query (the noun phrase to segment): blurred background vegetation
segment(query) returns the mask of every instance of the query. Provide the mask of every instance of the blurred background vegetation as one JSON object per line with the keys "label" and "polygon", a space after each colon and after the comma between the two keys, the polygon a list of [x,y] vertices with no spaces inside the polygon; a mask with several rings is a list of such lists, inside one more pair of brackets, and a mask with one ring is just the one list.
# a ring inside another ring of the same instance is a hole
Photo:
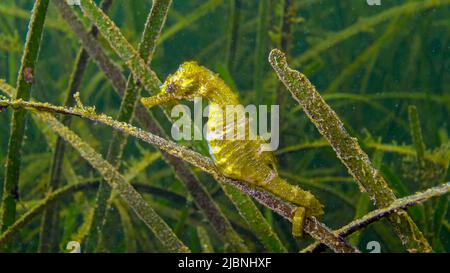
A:
{"label": "blurred background vegetation", "polygon": [[[450,85],[450,1],[381,1],[382,6],[370,6],[363,0],[342,1],[324,0],[196,0],[190,1],[174,0],[152,62],[152,68],[162,80],[185,60],[195,60],[219,74],[227,83],[238,91],[244,104],[281,104],[280,149],[276,151],[282,176],[316,194],[327,207],[323,222],[335,229],[373,209],[366,194],[362,193],[335,155],[279,81],[267,61],[269,50],[276,47],[285,51],[292,66],[306,74],[343,121],[351,134],[355,136],[399,197],[448,181],[447,169],[450,158]],[[215,252],[227,251],[227,245],[220,241],[169,167],[152,147],[129,137],[119,171],[130,181],[139,184],[148,201],[192,251],[202,252],[200,239],[208,236]],[[59,105],[63,104],[69,79],[81,43],[50,2],[32,93],[34,99]],[[28,118],[20,178],[19,215],[45,196],[52,154],[49,144],[55,141],[56,135]],[[0,77],[15,86],[33,0],[1,0],[0,5]],[[112,252],[160,252],[163,248],[134,213],[117,197],[108,221],[106,250]],[[95,188],[90,187],[60,201],[60,248],[62,252],[69,241],[83,241],[95,201]],[[447,210],[447,196],[408,210],[438,253],[450,251],[450,216]],[[84,104],[96,106],[96,110],[116,117],[121,101],[95,63],[89,62],[80,90]],[[114,1],[108,13],[129,41],[137,48],[152,1]],[[197,172],[201,180],[251,251],[266,251],[216,182],[210,176]],[[401,252],[405,250],[387,222],[383,220],[352,236],[350,241],[365,251],[368,241],[380,241],[382,252]],[[112,129],[75,118],[70,127],[100,153],[106,154]],[[75,172],[63,171],[63,184],[101,179],[99,175],[73,148],[68,148],[65,157]],[[259,207],[289,251],[297,251],[312,240],[294,240],[290,234],[291,224],[266,208]],[[40,215],[15,235],[11,251],[36,252],[39,241]],[[427,157],[425,166],[418,166],[408,115],[409,105],[417,106]],[[0,181],[4,180],[11,112],[0,114]],[[100,36],[100,43],[106,48],[110,58],[122,67],[124,75],[130,74],[128,70]],[[168,131],[170,124],[163,118],[158,118]],[[417,2],[428,2],[430,5],[413,5]]]}

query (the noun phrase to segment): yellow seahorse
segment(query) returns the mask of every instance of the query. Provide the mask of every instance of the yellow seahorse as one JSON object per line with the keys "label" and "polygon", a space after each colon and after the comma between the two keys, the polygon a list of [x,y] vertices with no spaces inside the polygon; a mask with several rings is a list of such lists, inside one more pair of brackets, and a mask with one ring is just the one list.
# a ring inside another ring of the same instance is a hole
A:
{"label": "yellow seahorse", "polygon": [[[162,86],[160,94],[140,100],[144,106],[149,107],[184,99],[193,100],[197,97],[201,97],[207,100],[209,104],[209,110],[207,128],[207,140],[211,156],[217,168],[224,176],[249,183],[254,186],[262,188],[285,200],[299,206],[294,213],[292,233],[296,237],[301,236],[305,217],[310,216],[319,216],[323,214],[323,206],[311,193],[289,183],[278,175],[275,159],[273,153],[263,150],[262,146],[266,142],[260,137],[250,138],[246,130],[244,139],[237,137],[237,128],[239,121],[231,125],[226,123],[236,117],[230,118],[226,110],[228,106],[240,105],[237,94],[227,86],[223,80],[211,71],[193,61],[189,61],[182,64],[176,72],[168,77]],[[248,128],[248,119],[244,114],[245,128]]]}

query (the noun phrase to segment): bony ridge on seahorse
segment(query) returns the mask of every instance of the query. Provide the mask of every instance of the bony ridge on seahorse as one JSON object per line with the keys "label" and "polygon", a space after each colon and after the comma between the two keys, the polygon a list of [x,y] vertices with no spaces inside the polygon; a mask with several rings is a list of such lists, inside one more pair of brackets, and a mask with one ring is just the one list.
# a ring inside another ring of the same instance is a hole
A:
{"label": "bony ridge on seahorse", "polygon": [[[189,61],[182,64],[176,72],[168,77],[162,86],[160,93],[152,97],[142,98],[143,105],[149,108],[156,105],[185,99],[192,100],[197,97],[201,97],[207,100],[209,104],[209,110],[207,128],[207,140],[211,156],[217,168],[224,176],[245,182],[257,187],[261,187],[277,196],[298,206],[294,213],[292,234],[297,237],[301,236],[305,218],[309,216],[321,216],[323,212],[323,206],[311,193],[289,183],[278,175],[274,156],[271,152],[262,150],[262,145],[266,143],[261,137],[249,138],[247,132],[244,139],[230,136],[236,136],[236,128],[238,121],[232,127],[225,123],[230,120],[226,112],[227,105],[240,105],[237,94],[230,89],[221,78],[206,68],[193,61]],[[245,129],[249,119],[244,117]]]}

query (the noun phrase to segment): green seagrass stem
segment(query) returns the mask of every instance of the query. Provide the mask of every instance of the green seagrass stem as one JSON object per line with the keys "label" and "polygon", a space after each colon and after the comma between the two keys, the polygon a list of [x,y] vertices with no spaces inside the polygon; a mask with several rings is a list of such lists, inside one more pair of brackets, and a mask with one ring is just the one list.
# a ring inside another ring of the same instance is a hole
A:
{"label": "green seagrass stem", "polygon": [[[172,0],[155,0],[152,7],[147,20],[139,47],[139,53],[149,66],[155,49],[157,40],[164,25]],[[86,252],[92,252],[95,250],[101,250],[104,241],[103,236],[103,230],[105,225],[105,221],[108,213],[108,201],[111,197],[111,188],[106,181],[102,181],[97,192],[96,202],[93,219],[86,241]],[[124,122],[131,123],[133,116],[135,107],[141,91],[134,78],[131,75],[128,79],[124,95],[122,98],[121,104],[117,120]],[[117,168],[119,167],[127,139],[127,135],[118,132],[114,132],[107,152],[106,160]]]}
{"label": "green seagrass stem", "polygon": [[[83,11],[98,27],[103,36],[108,40],[111,46],[127,65],[130,69],[135,77],[150,94],[158,94],[161,83],[157,76],[149,67],[145,65],[145,60],[139,56],[136,51],[132,46],[125,38],[111,19],[109,18],[96,7],[93,1],[89,0],[81,0],[81,6]],[[277,251],[285,249],[268,223],[249,197],[235,190],[230,190],[225,184],[224,190],[236,206],[243,217],[270,251]],[[234,231],[228,228],[226,223],[226,238],[234,238],[231,242],[229,239],[226,241],[240,251],[245,251],[246,247],[243,242]],[[210,214],[214,206],[204,207],[204,200],[199,200],[202,208],[205,208],[205,212],[210,215],[209,220],[215,220],[220,218]],[[183,166],[182,172],[189,174],[187,186],[193,196],[198,194],[192,193],[193,179],[193,175],[185,171]],[[224,230],[220,227],[215,226],[216,230],[222,235]],[[220,0],[214,0],[210,3],[220,3]],[[137,115],[142,111],[137,108]],[[169,158],[172,163],[176,160]],[[151,119],[148,123],[154,123]],[[179,163],[176,168],[180,169]],[[207,194],[202,194],[205,198]],[[257,218],[247,218],[253,216]]]}
{"label": "green seagrass stem", "polygon": [[412,105],[408,107],[408,113],[410,124],[410,128],[412,137],[416,152],[416,156],[419,163],[423,166],[426,147],[425,146],[423,139],[421,126],[417,109],[417,107]]}
{"label": "green seagrass stem", "polygon": [[[114,189],[118,192],[122,199],[134,210],[137,215],[156,236],[166,248],[169,252],[190,252],[189,248],[183,244],[164,221],[143,198],[113,166],[106,161],[88,144],[72,131],[50,114],[37,111],[32,113],[40,120],[47,125],[80,153],[80,155],[94,167],[110,185]],[[37,105],[33,102],[28,102],[18,98],[14,103],[9,105],[14,109],[21,109],[23,105]],[[1,81],[0,82],[0,90],[9,95],[13,93],[13,88]],[[92,108],[82,106],[81,111],[86,114],[93,113]],[[48,103],[36,103],[41,106],[37,108],[27,108],[30,109],[45,109],[50,106]],[[3,235],[10,234],[8,229],[5,233],[0,236],[0,243],[2,243]],[[3,100],[0,100],[0,108],[6,106]],[[75,116],[80,116],[81,113],[76,114],[73,112]],[[64,109],[64,107],[58,107],[59,110]],[[4,246],[0,244],[0,249]],[[61,111],[63,114],[68,112]]]}
{"label": "green seagrass stem", "polygon": [[[306,114],[321,134],[330,144],[336,153],[338,157],[358,183],[361,189],[367,191],[373,202],[380,208],[388,206],[397,199],[395,195],[379,172],[374,168],[367,155],[360,147],[356,138],[351,137],[345,129],[343,124],[337,115],[323,99],[306,77],[299,72],[289,68],[284,53],[279,50],[275,49],[270,52],[269,61],[280,79],[292,94],[294,99],[300,104]],[[389,217],[390,222],[408,251],[415,252],[428,252],[432,251],[431,247],[422,233],[408,214],[404,211],[400,211]]]}
{"label": "green seagrass stem", "polygon": [[[5,230],[14,223],[16,216],[16,203],[19,198],[19,177],[21,161],[21,149],[25,133],[26,121],[26,111],[23,109],[17,109],[13,114],[11,122],[11,130],[8,147],[8,151],[6,165],[6,172],[3,187],[1,213],[1,231]],[[18,99],[29,100],[32,86],[36,74],[35,67],[38,57],[49,0],[37,0],[34,5],[30,22],[28,27],[28,31],[17,82],[17,91],[14,96]]]}
{"label": "green seagrass stem", "polygon": [[[236,252],[246,252],[248,250],[242,238],[238,235],[212,198],[203,186],[193,171],[180,159],[162,151],[163,158],[173,169],[178,179],[182,181],[198,206],[202,210],[206,217],[220,237],[231,246]],[[67,5],[64,0],[54,0],[62,15],[72,29],[80,39],[92,59],[97,63],[113,86],[115,91],[121,96],[125,94],[126,81],[123,77],[120,70],[115,64],[110,61],[98,42],[83,29],[83,25],[81,21],[73,11]],[[136,118],[141,125],[148,130],[159,136],[165,136],[165,133],[159,123],[147,109],[138,104],[135,110],[135,114]],[[109,41],[115,41],[110,44],[116,51],[118,47],[132,48],[117,28],[113,33],[109,32],[104,28],[100,28],[101,34]],[[94,17],[103,22],[108,21],[112,27],[116,27],[112,21],[99,9],[100,17]],[[158,87],[161,83],[158,78],[151,78],[157,81],[154,86]],[[120,35],[119,39],[110,34],[113,34]],[[90,8],[98,9],[93,3]],[[144,80],[135,77],[140,83]],[[143,59],[138,54],[136,58]],[[106,26],[103,24],[96,24],[102,26]],[[94,24],[97,21],[93,20]]]}
{"label": "green seagrass stem", "polygon": [[[157,147],[171,155],[181,159],[191,164],[212,175],[216,180],[234,187],[254,198],[262,204],[269,208],[290,221],[292,221],[293,213],[297,207],[283,201],[269,193],[250,186],[243,182],[224,177],[221,173],[218,172],[212,160],[182,146],[123,122],[119,122],[104,114],[96,114],[95,109],[80,104],[76,107],[72,108],[66,108],[58,106],[54,106],[47,103],[32,102],[28,102],[20,100],[0,100],[0,107],[24,108],[41,112],[58,113],[77,116],[91,120],[111,127],[122,132],[133,136]],[[358,250],[351,246],[346,241],[332,233],[331,230],[321,223],[314,217],[309,217],[305,220],[304,231],[309,234],[315,239],[320,241],[336,252],[357,252]],[[51,128],[61,134],[56,129]],[[84,154],[79,150],[82,155]]]}
{"label": "green seagrass stem", "polygon": [[[59,209],[58,204],[54,204],[46,209],[43,214],[39,242],[38,251],[42,253],[53,252],[59,252]],[[73,106],[75,102],[73,96],[79,89],[81,85],[87,65],[89,61],[89,56],[86,50],[83,47],[79,49],[73,70],[66,93],[64,105],[69,106]],[[62,169],[66,148],[66,144],[63,138],[58,137],[56,143],[54,152],[52,158],[50,170],[50,176],[47,187],[48,194],[49,194],[60,187],[62,180]],[[70,128],[71,122],[71,116],[64,115],[59,119],[65,126]],[[100,5],[103,11],[108,11],[112,3],[112,0],[103,0]],[[98,34],[98,29],[93,25],[90,30],[91,35],[95,38]]]}
{"label": "green seagrass stem", "polygon": [[51,129],[57,133],[69,143],[100,173],[113,189],[117,191],[121,197],[136,213],[142,220],[154,233],[164,246],[171,252],[190,252],[189,248],[184,245],[177,237],[170,228],[164,221],[132,186],[123,177],[111,164],[106,161],[91,147],[78,136],[58,121],[52,116],[48,114],[40,114],[39,117],[49,125]]}
{"label": "green seagrass stem", "polygon": [[[447,196],[446,196],[450,191],[450,182],[448,182],[443,184],[412,195],[397,199],[387,207],[381,208],[370,212],[366,214],[362,217],[353,221],[337,230],[333,232],[339,236],[346,237],[366,227],[371,224],[392,214],[400,210],[403,210],[411,206],[415,205],[420,204],[429,200],[432,198],[441,196],[441,198],[446,200]],[[318,242],[315,242],[304,249],[300,252],[315,252],[325,245]]]}

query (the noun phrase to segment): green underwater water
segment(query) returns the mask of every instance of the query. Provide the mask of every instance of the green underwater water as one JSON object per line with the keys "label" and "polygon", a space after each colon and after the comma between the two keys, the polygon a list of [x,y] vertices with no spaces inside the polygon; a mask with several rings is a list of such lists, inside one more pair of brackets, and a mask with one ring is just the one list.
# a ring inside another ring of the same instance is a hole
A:
{"label": "green underwater water", "polygon": [[[268,61],[269,52],[275,47],[285,52],[290,67],[304,73],[342,121],[349,134],[356,138],[397,197],[404,197],[450,181],[448,170],[450,159],[450,0],[427,0],[381,1],[381,5],[370,5],[364,0],[339,1],[327,0],[173,0],[150,66],[162,82],[184,62],[192,59],[215,72],[231,87],[237,91],[243,104],[280,105],[280,148],[275,152],[281,176],[290,182],[314,193],[326,207],[321,221],[334,230],[376,209],[367,193],[363,192],[314,125],[278,78]],[[218,235],[170,164],[164,161],[156,147],[130,136],[117,163],[119,173],[141,193],[147,202],[192,252],[212,251],[223,252],[236,251],[235,247]],[[63,106],[80,46],[80,40],[50,0],[38,59],[33,74],[31,97],[37,101]],[[59,186],[81,183],[88,185],[60,198],[50,205],[58,208],[54,224],[55,240],[52,251],[67,252],[66,246],[69,241],[80,241],[82,253],[93,217],[98,183],[103,176],[71,146],[66,145]],[[20,169],[16,219],[20,219],[46,197],[57,135],[44,123],[27,114]],[[166,248],[119,195],[114,192],[109,202],[109,210],[103,233],[108,235],[93,251],[118,252],[167,252]],[[0,79],[15,87],[34,0],[1,0],[0,5]],[[435,252],[450,252],[450,216],[447,196],[443,195],[412,207],[407,210]],[[211,176],[195,167],[189,167],[206,190],[250,252],[267,252],[273,250],[251,227],[219,183]],[[108,78],[94,61],[89,61],[78,89],[83,103],[116,119],[122,102]],[[135,1],[113,0],[108,14],[134,49],[138,46],[153,1]],[[380,244],[381,252],[406,252],[389,221],[383,218],[349,237],[348,241],[363,252],[369,252],[368,242],[375,241]],[[118,133],[106,126],[74,116],[70,128],[106,159],[111,138]],[[43,215],[41,211],[13,234],[5,249],[12,252],[38,252],[41,248]],[[294,239],[291,234],[291,224],[278,214],[253,200],[253,202],[288,252],[297,252],[313,242],[312,238]],[[3,191],[13,109],[0,110],[0,197]],[[98,43],[127,80],[132,71],[103,36],[99,35]],[[208,157],[207,144],[203,141],[179,142]],[[170,133],[171,125],[160,109],[151,110],[166,132]],[[76,6],[71,9],[77,14],[87,29],[91,22]],[[132,125],[143,127],[133,119]]]}

